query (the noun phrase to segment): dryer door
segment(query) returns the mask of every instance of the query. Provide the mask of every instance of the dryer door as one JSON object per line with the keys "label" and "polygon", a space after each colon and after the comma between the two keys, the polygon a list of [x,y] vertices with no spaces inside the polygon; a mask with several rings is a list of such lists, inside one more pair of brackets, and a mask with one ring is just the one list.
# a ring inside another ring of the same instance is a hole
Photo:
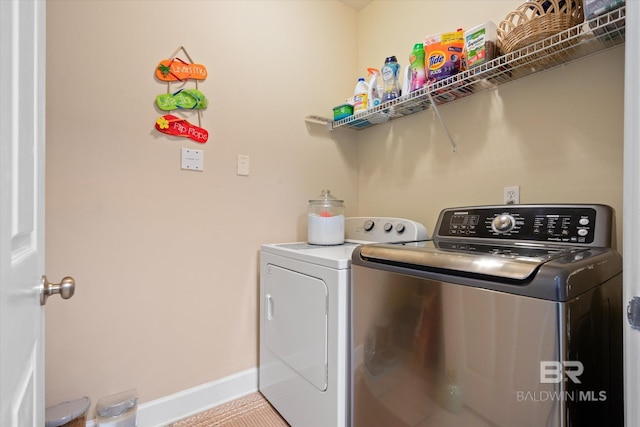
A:
{"label": "dryer door", "polygon": [[327,390],[328,365],[327,340],[327,297],[328,293],[326,283],[320,279],[270,264],[266,267],[266,277],[264,281],[264,302],[266,310],[265,331],[265,345],[277,357],[321,391]]}

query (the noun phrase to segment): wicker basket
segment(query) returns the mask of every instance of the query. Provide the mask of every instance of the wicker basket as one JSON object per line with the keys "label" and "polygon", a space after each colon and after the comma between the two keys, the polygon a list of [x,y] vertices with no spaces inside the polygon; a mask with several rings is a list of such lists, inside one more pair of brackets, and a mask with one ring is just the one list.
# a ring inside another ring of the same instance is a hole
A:
{"label": "wicker basket", "polygon": [[509,14],[499,25],[497,32],[498,45],[503,54],[515,51],[578,25],[584,21],[584,13],[582,0],[531,0],[519,6],[517,10]]}

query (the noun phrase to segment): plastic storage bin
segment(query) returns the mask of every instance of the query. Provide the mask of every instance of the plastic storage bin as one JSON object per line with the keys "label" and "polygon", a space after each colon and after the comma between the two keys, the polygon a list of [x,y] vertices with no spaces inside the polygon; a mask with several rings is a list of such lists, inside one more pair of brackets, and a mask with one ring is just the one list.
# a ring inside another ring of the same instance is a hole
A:
{"label": "plastic storage bin", "polygon": [[137,390],[129,390],[120,393],[104,397],[98,400],[96,407],[96,422],[98,427],[135,427],[137,424]]}
{"label": "plastic storage bin", "polygon": [[[626,4],[624,0],[584,0],[585,20],[590,20],[596,17],[610,12]],[[621,36],[624,32],[624,21],[609,25],[604,28],[595,29],[598,23],[590,23],[590,26],[596,35],[601,36],[601,41],[606,42],[610,40],[614,40]],[[608,33],[608,35],[602,35]]]}
{"label": "plastic storage bin", "polygon": [[603,15],[611,11],[624,5],[626,1],[622,0],[584,0],[584,10],[585,20],[589,20],[597,16]]}
{"label": "plastic storage bin", "polygon": [[45,427],[85,427],[87,411],[90,405],[91,400],[87,397],[82,398],[71,401],[64,402],[45,409]]}
{"label": "plastic storage bin", "polygon": [[340,105],[333,108],[333,112],[334,120],[339,120],[341,119],[352,115],[354,111],[353,105],[347,104],[346,103]]}
{"label": "plastic storage bin", "polygon": [[490,61],[498,56],[497,39],[497,27],[493,22],[489,21],[464,32],[464,36],[467,67],[470,68]]}

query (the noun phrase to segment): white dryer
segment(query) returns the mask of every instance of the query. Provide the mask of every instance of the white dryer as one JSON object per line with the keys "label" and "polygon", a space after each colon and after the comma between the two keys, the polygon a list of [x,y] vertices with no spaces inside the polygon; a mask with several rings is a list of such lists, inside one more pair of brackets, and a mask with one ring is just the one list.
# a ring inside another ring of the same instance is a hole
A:
{"label": "white dryer", "polygon": [[356,246],[366,243],[408,241],[427,239],[427,232],[423,225],[407,219],[389,218],[352,217],[345,219],[345,244],[330,246],[311,245],[305,242],[261,245],[260,258],[260,334],[259,389],[291,426],[298,427],[347,426],[348,412],[349,342],[349,289],[351,278],[351,255]]}

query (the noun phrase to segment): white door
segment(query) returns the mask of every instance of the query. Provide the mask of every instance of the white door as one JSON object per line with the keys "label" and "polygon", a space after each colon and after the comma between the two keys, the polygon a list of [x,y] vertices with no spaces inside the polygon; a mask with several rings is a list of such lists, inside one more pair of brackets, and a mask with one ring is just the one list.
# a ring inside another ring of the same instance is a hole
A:
{"label": "white door", "polygon": [[0,0],[0,314],[0,362],[1,404],[0,425],[8,427],[44,426],[44,313],[40,301],[40,279],[44,271],[44,202],[45,46],[45,1]]}
{"label": "white door", "polygon": [[[640,297],[640,233],[640,147],[640,124],[638,120],[640,116],[640,53],[637,42],[640,38],[640,1],[628,1],[626,8],[625,81],[625,100],[624,109],[625,113],[624,180],[624,269],[623,274],[625,307],[633,297]],[[637,404],[640,398],[640,329],[633,329],[625,319],[624,326],[625,354],[625,422],[627,427],[640,427],[640,406]]]}

